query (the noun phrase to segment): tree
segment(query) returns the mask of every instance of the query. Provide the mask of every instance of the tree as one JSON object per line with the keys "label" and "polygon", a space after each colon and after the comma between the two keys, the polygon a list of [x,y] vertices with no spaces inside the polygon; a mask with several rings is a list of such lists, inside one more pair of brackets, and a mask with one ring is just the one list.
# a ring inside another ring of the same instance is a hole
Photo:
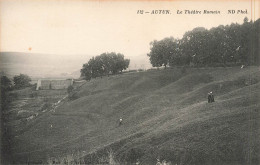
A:
{"label": "tree", "polygon": [[92,77],[94,78],[99,77],[103,78],[102,77],[104,73],[104,71],[102,61],[100,56],[96,56],[96,57],[92,59],[95,59],[91,61],[92,73]]}
{"label": "tree", "polygon": [[171,66],[182,65],[203,66],[216,66],[220,65],[224,66],[229,65],[238,65],[242,64],[251,65],[255,65],[260,64],[259,47],[260,39],[260,18],[254,22],[251,21],[249,22],[246,16],[243,24],[233,23],[230,25],[214,27],[209,30],[202,27],[195,28],[191,31],[186,32],[180,40],[176,40],[172,37],[163,39],[159,41],[155,40],[150,43],[150,51],[148,55],[151,63],[153,67],[158,67],[170,65]]}
{"label": "tree", "polygon": [[205,28],[201,27],[197,27],[192,30],[185,33],[182,39],[182,46],[181,44],[182,50],[182,54],[185,55],[186,60],[186,64],[201,65],[203,65],[207,62],[205,61],[209,62],[209,55],[210,51],[209,50],[210,46],[209,41],[209,33]]}
{"label": "tree", "polygon": [[246,16],[243,21],[245,22],[243,23],[247,23],[248,22],[248,18]]}
{"label": "tree", "polygon": [[123,70],[125,70],[129,67],[130,61],[130,59],[125,59],[124,62]]}
{"label": "tree", "polygon": [[109,76],[109,74],[116,74],[128,68],[130,61],[129,59],[124,59],[124,55],[120,53],[110,52],[112,53],[102,53],[101,55],[94,57],[91,58],[88,62],[89,63],[84,64],[81,70],[81,75],[83,78],[84,76],[86,80],[90,80],[92,78],[101,77],[106,75]]}
{"label": "tree", "polygon": [[254,44],[250,45],[250,49],[252,52],[251,51],[252,56],[250,60],[250,62],[251,64],[260,65],[260,45],[259,47],[260,43],[260,19],[259,19],[255,21],[252,26],[252,31],[251,29],[252,34],[253,38],[252,36],[253,43]]}
{"label": "tree", "polygon": [[11,89],[12,84],[10,79],[6,76],[1,76],[1,80],[0,85],[1,83],[1,89],[3,89],[7,90]]}
{"label": "tree", "polygon": [[10,89],[11,91],[12,84],[10,79],[6,76],[1,76],[1,82],[0,80],[1,88],[0,94],[1,96],[1,109],[5,109],[6,106],[8,102],[7,95],[7,93]]}
{"label": "tree", "polygon": [[179,40],[175,39],[174,41],[173,39],[172,48],[170,51],[169,64],[171,66],[179,66],[184,64],[184,61],[182,59],[183,53],[182,55],[181,44],[181,40]]}
{"label": "tree", "polygon": [[90,65],[87,63],[85,64],[83,64],[83,66],[81,70],[81,77],[83,77],[87,80],[91,80],[92,74]]}
{"label": "tree", "polygon": [[115,74],[116,74],[123,71],[124,70],[128,68],[130,61],[129,59],[124,59],[124,55],[119,53],[117,54],[113,54],[112,57],[113,55],[112,61],[113,59],[112,64],[113,64],[112,67],[112,73]]}
{"label": "tree", "polygon": [[166,69],[166,67],[169,63],[171,55],[175,52],[176,44],[176,40],[172,37],[168,38],[164,38],[163,40],[159,41],[155,40],[150,43],[150,53],[147,54],[147,56],[149,56],[150,61],[153,67],[159,67],[164,66]]}
{"label": "tree", "polygon": [[112,68],[111,64],[112,66],[111,60],[111,56],[107,54],[109,53],[102,53],[100,56],[102,61],[102,65],[104,74],[108,76],[109,76],[109,75],[111,71],[111,66]]}
{"label": "tree", "polygon": [[13,80],[15,85],[14,87],[17,89],[18,89],[30,86],[31,84],[30,85],[31,78],[27,75],[23,74],[19,74],[21,75],[14,76]]}

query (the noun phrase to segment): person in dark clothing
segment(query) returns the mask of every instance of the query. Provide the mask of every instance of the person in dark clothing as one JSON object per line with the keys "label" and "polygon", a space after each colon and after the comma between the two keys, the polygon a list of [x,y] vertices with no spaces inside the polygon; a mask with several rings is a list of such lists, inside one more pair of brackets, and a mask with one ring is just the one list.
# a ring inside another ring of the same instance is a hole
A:
{"label": "person in dark clothing", "polygon": [[211,103],[211,96],[209,92],[208,95],[208,103]]}
{"label": "person in dark clothing", "polygon": [[214,96],[212,92],[211,93],[211,102],[214,102]]}

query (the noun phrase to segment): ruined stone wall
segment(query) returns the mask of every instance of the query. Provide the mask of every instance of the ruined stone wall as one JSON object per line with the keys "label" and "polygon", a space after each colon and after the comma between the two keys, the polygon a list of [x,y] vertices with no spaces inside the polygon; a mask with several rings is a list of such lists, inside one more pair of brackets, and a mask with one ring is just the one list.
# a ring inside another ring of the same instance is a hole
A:
{"label": "ruined stone wall", "polygon": [[71,84],[72,86],[72,80],[52,80],[51,83],[51,89],[67,89]]}
{"label": "ruined stone wall", "polygon": [[45,90],[46,89],[50,89],[50,87],[51,81],[49,80],[41,80],[41,84],[39,88],[40,89]]}
{"label": "ruined stone wall", "polygon": [[42,90],[53,89],[67,89],[69,86],[73,84],[73,80],[40,80],[39,82],[38,80],[37,87],[37,88]]}

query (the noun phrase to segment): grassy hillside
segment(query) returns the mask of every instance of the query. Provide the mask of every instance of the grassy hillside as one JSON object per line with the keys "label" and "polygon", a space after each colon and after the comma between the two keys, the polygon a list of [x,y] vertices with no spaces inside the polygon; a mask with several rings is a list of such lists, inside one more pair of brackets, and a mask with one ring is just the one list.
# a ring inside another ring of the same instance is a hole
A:
{"label": "grassy hillside", "polygon": [[[244,69],[236,68],[207,68],[199,69],[191,68],[183,72],[181,68],[133,73],[95,79],[82,86],[77,92],[74,100],[66,100],[56,109],[43,114],[26,124],[24,130],[20,133],[14,134],[11,145],[11,157],[14,162],[35,161],[45,162],[50,157],[61,157],[73,153],[77,153],[88,163],[98,163],[102,156],[107,156],[108,151],[113,151],[116,160],[120,162],[135,162],[138,158],[142,164],[155,164],[157,159],[170,161],[174,164],[259,164],[260,158],[259,144],[260,134],[259,105],[260,73],[257,67],[249,67]],[[211,90],[215,95],[215,103],[207,104],[207,94]],[[121,116],[123,120],[123,125],[119,126],[118,121]]]}

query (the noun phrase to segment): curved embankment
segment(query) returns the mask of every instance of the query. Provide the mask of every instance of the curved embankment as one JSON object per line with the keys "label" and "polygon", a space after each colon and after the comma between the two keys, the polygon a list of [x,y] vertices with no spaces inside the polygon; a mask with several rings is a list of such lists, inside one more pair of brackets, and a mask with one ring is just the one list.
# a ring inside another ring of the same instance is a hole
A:
{"label": "curved embankment", "polygon": [[[79,152],[86,162],[97,163],[101,156],[107,156],[107,151],[112,150],[118,162],[134,162],[138,159],[144,164],[155,164],[157,159],[170,161],[175,164],[259,164],[259,116],[259,95],[260,81],[259,67],[243,68],[233,68],[187,69],[186,73],[181,72],[181,69],[157,70],[95,79],[83,85],[77,93],[74,100],[67,101],[36,124],[24,133],[16,140],[13,148],[14,158],[22,160],[45,160],[49,157],[60,157],[73,152]],[[216,102],[209,104],[207,100],[207,94],[210,90],[214,92]],[[118,118],[123,118],[123,126],[118,126]]]}

